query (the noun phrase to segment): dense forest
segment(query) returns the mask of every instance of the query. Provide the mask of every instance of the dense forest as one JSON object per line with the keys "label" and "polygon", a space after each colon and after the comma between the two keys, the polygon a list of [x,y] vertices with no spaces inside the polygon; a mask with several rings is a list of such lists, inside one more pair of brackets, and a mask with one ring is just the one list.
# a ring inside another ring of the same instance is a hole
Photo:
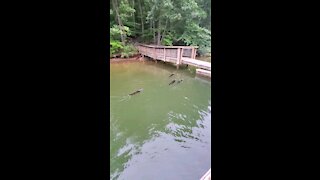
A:
{"label": "dense forest", "polygon": [[198,52],[201,55],[210,53],[211,49],[211,0],[110,0],[110,52],[111,56],[117,55],[121,55],[121,57],[128,57],[136,53],[135,43],[153,44],[160,45],[191,45],[199,47]]}

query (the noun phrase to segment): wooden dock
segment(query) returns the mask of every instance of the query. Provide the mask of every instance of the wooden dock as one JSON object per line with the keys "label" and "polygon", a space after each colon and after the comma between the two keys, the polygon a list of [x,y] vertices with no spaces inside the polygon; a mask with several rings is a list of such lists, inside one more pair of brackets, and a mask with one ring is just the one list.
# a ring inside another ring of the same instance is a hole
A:
{"label": "wooden dock", "polygon": [[182,59],[182,63],[185,64],[192,65],[197,67],[203,69],[211,71],[211,63],[209,62],[198,60],[190,58],[184,57]]}
{"label": "wooden dock", "polygon": [[206,174],[202,176],[200,180],[211,180],[211,167],[206,173]]}
{"label": "wooden dock", "polygon": [[201,76],[210,77],[211,79],[211,71],[200,69],[196,69],[196,73],[200,75]]}
{"label": "wooden dock", "polygon": [[211,63],[195,59],[196,55],[196,51],[197,47],[195,46],[164,46],[148,45],[140,44],[139,46],[138,44],[138,49],[141,55],[149,57],[156,60],[160,60],[166,62],[170,62],[174,64],[179,68],[179,66],[184,64],[194,66],[200,69],[200,70],[201,71],[197,70],[197,74],[199,72],[204,72],[202,70],[206,70],[204,71],[206,72],[201,74],[207,76],[209,73],[211,78]]}

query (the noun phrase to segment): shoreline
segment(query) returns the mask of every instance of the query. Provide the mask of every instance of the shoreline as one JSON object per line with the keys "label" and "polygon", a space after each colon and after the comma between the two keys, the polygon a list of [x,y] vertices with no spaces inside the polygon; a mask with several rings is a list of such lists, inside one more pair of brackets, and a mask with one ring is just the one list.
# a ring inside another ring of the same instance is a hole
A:
{"label": "shoreline", "polygon": [[142,59],[140,55],[136,55],[128,58],[110,58],[110,63],[122,63],[137,62],[142,60]]}

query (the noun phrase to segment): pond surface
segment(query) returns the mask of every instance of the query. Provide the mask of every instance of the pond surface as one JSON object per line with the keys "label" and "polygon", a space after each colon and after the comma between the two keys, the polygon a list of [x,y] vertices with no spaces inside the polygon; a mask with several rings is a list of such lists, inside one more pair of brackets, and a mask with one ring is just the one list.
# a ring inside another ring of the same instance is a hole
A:
{"label": "pond surface", "polygon": [[[129,63],[121,63],[111,64],[110,85],[110,163],[110,179],[129,180],[171,180],[175,179],[192,180],[197,180],[211,168],[211,82],[204,79],[196,78],[193,70],[190,71],[184,67],[178,70],[173,66],[160,62],[156,63],[152,62],[131,62]],[[143,87],[143,91],[132,96],[127,95]],[[174,79],[183,81],[179,83],[169,84]],[[169,77],[173,73],[176,75]]]}

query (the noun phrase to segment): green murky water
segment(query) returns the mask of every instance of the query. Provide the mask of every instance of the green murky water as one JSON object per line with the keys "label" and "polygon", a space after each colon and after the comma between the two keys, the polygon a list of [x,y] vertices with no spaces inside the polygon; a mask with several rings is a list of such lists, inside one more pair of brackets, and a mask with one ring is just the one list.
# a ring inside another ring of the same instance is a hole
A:
{"label": "green murky water", "polygon": [[[156,63],[152,62],[136,62],[132,63],[111,64],[110,105],[110,170],[111,174],[110,179],[151,180],[171,180],[175,179],[192,180],[200,179],[211,166],[211,85],[210,81],[196,78],[193,71],[189,71],[185,69],[176,70],[174,66],[168,65],[161,62]],[[127,96],[131,93],[143,87],[143,91],[133,96]],[[167,85],[174,79],[184,81],[171,85]],[[168,77],[172,73],[176,75]]]}

